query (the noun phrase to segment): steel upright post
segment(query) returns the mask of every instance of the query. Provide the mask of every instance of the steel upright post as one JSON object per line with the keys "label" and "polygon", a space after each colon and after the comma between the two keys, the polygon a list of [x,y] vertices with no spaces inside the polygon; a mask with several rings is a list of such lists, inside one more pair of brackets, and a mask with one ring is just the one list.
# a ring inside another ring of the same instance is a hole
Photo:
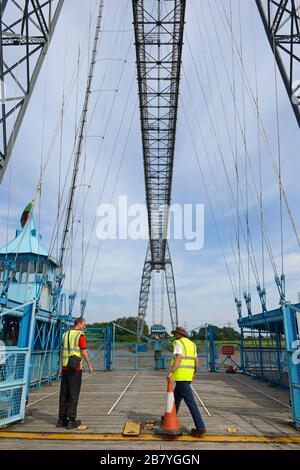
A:
{"label": "steel upright post", "polygon": [[210,348],[210,372],[214,372],[216,371],[215,366],[215,337],[214,326],[210,325],[208,325],[208,332]]}
{"label": "steel upright post", "polygon": [[107,370],[111,370],[111,362],[112,344],[112,328],[111,326],[107,326],[106,329],[106,345],[105,364],[105,369]]}
{"label": "steel upright post", "polygon": [[282,306],[285,335],[287,357],[289,381],[290,396],[292,408],[293,424],[300,429],[300,320],[298,320],[297,315],[300,311],[291,306],[289,302],[284,302]]}

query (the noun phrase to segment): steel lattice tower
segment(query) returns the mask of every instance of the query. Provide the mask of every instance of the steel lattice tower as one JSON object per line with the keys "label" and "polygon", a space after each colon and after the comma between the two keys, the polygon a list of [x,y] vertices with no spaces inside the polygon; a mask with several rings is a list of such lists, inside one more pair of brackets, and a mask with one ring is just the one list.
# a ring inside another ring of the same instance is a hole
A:
{"label": "steel lattice tower", "polygon": [[16,0],[8,2],[8,0],[0,0],[0,73],[1,87],[0,91],[1,109],[0,164],[0,182],[1,182],[26,111],[36,82],[43,63],[64,2],[64,0]]}
{"label": "steel lattice tower", "polygon": [[139,301],[137,333],[141,335],[146,315],[152,272],[164,270],[166,277],[166,282],[172,326],[176,327],[178,320],[176,294],[173,270],[167,239],[169,212],[171,196],[174,155],[180,79],[186,0],[155,0],[148,2],[141,0],[133,0],[133,9],[139,95],[144,167],[149,230],[149,243],[143,271]]}
{"label": "steel lattice tower", "polygon": [[300,12],[297,8],[295,0],[255,0],[264,25],[267,36],[285,85],[290,100],[299,126],[300,128]]}

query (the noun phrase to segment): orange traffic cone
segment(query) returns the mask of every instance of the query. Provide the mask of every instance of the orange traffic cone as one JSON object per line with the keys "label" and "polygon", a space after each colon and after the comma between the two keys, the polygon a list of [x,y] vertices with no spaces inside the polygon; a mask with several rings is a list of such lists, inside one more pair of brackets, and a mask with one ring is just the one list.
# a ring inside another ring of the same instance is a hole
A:
{"label": "orange traffic cone", "polygon": [[177,418],[176,408],[175,403],[173,389],[173,385],[171,380],[168,380],[167,389],[167,400],[166,409],[162,425],[158,431],[159,433],[164,434],[177,435],[181,435],[186,428],[181,427]]}

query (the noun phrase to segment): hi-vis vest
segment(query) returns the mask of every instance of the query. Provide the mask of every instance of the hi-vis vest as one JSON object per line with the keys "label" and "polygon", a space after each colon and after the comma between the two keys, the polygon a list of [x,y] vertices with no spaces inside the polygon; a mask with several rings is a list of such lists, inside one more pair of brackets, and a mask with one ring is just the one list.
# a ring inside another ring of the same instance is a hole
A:
{"label": "hi-vis vest", "polygon": [[[75,329],[67,332],[63,334],[63,341],[62,362],[62,366],[65,367],[67,366],[69,357],[70,356],[74,355],[80,357],[81,361],[80,364],[80,368],[82,368],[82,353],[80,348],[79,347],[79,339],[83,332]],[[69,336],[69,341],[68,339]]]}
{"label": "hi-vis vest", "polygon": [[[194,376],[195,368],[195,358],[197,354],[196,345],[192,341],[187,338],[183,338],[174,341],[173,345],[174,349],[177,343],[181,348],[183,353],[182,355],[182,359],[178,368],[173,374],[172,372],[172,377],[174,381],[192,381]],[[175,357],[173,357],[172,362],[172,367],[175,361]]]}

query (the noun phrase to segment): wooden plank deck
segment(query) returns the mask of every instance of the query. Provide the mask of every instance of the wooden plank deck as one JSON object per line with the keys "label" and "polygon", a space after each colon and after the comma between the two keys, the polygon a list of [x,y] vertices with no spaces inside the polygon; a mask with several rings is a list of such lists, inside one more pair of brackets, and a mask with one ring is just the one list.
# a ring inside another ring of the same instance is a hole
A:
{"label": "wooden plank deck", "polygon": [[[207,429],[208,436],[285,436],[300,436],[292,426],[288,392],[267,385],[242,375],[231,375],[220,373],[203,373],[193,384],[195,390],[203,401],[211,416],[199,404]],[[120,371],[98,372],[91,375],[85,374],[83,382],[78,410],[78,416],[88,427],[87,431],[81,431],[82,434],[87,433],[107,434],[122,433],[126,421],[145,421],[151,419],[160,422],[160,416],[164,413],[166,398],[166,373],[162,371]],[[55,383],[49,386],[31,391],[28,410],[31,414],[23,424],[14,424],[4,431],[44,433],[66,433],[66,429],[57,429],[55,426],[57,419],[59,383]],[[139,448],[181,449],[191,448],[195,449],[206,448],[271,448],[300,449],[300,444],[262,444],[258,439],[257,443],[218,443],[197,441],[188,443],[178,442],[143,442],[139,443],[129,442],[122,443],[88,442],[53,441],[52,448],[83,448],[122,448],[126,449]],[[51,448],[51,441],[29,441],[0,439],[0,449]],[[179,414],[179,422],[189,429],[194,426],[188,410],[184,403]],[[108,414],[132,378],[135,378],[113,410]],[[228,430],[235,428],[236,432],[231,434]],[[78,434],[80,431],[67,431]]]}

